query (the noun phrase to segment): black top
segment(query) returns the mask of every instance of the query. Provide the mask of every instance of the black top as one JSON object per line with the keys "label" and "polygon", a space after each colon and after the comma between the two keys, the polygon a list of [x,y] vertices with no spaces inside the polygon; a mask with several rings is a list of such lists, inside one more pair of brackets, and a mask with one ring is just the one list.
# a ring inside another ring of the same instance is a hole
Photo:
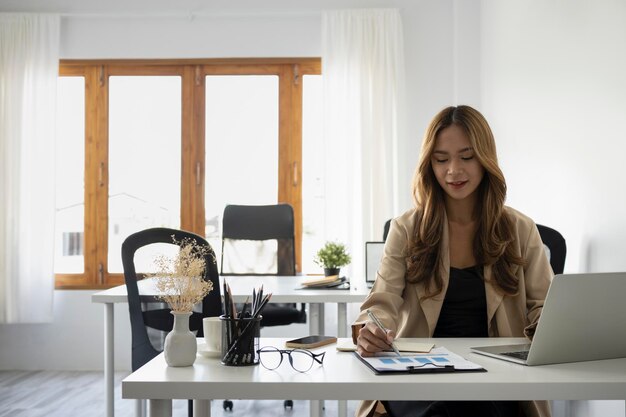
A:
{"label": "black top", "polygon": [[[471,267],[463,269],[451,268],[449,283],[435,331],[433,337],[488,337],[487,310],[485,287],[480,267]],[[436,415],[447,416],[470,416],[495,417],[524,415],[517,401],[382,401],[389,415],[397,417],[428,417]]]}
{"label": "black top", "polygon": [[487,318],[487,310],[485,286],[478,266],[461,269],[451,267],[449,283],[435,331],[433,337],[488,337]]}

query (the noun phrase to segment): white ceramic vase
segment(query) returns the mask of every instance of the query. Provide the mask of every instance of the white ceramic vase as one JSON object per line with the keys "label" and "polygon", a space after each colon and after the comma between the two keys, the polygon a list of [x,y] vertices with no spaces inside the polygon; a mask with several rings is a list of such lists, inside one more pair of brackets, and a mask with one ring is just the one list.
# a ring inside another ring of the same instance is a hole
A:
{"label": "white ceramic vase", "polygon": [[172,331],[166,336],[164,344],[164,355],[168,366],[177,367],[182,367],[191,366],[195,362],[197,350],[197,344],[195,335],[189,329],[189,318],[192,312],[182,313],[172,312],[170,313],[174,315],[174,322]]}

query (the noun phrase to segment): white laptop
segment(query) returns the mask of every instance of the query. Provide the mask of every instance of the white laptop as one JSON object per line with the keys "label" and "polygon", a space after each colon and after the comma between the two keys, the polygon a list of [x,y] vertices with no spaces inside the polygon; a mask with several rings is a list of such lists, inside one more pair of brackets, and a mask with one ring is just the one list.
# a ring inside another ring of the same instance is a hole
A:
{"label": "white laptop", "polygon": [[378,269],[382,258],[385,241],[369,241],[365,243],[365,258],[366,266],[365,270],[366,274],[366,283],[369,289],[372,287],[376,279]]}
{"label": "white laptop", "polygon": [[555,276],[548,291],[541,316],[531,344],[472,347],[472,352],[527,365],[538,365],[596,360],[626,357],[626,272],[622,273],[603,273],[569,274]]}

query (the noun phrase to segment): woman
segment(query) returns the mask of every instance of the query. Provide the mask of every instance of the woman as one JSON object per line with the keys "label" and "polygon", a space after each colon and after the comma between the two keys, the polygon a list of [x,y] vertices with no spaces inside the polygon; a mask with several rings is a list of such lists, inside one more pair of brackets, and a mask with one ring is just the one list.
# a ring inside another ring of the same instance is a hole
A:
{"label": "woman", "polygon": [[[535,224],[530,218],[505,205],[506,183],[497,161],[495,141],[488,123],[478,111],[468,106],[447,107],[434,117],[425,134],[419,163],[413,180],[414,208],[392,221],[377,279],[353,327],[353,334],[359,355],[370,356],[389,347],[394,337],[532,337],[553,275]],[[428,401],[380,402],[369,401],[362,403],[357,415],[361,416],[388,413],[394,417],[419,416],[515,416],[542,417],[550,415],[547,402],[432,402]],[[368,319],[366,309],[371,310],[388,330],[387,334]]]}

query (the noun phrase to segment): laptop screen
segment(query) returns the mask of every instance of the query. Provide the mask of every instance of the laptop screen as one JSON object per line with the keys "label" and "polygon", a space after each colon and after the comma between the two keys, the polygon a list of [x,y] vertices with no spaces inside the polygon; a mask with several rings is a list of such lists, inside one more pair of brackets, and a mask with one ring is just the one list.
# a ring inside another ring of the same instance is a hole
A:
{"label": "laptop screen", "polygon": [[365,243],[366,281],[368,285],[372,285],[376,278],[378,269],[382,258],[384,246],[385,242],[381,241],[369,241]]}

